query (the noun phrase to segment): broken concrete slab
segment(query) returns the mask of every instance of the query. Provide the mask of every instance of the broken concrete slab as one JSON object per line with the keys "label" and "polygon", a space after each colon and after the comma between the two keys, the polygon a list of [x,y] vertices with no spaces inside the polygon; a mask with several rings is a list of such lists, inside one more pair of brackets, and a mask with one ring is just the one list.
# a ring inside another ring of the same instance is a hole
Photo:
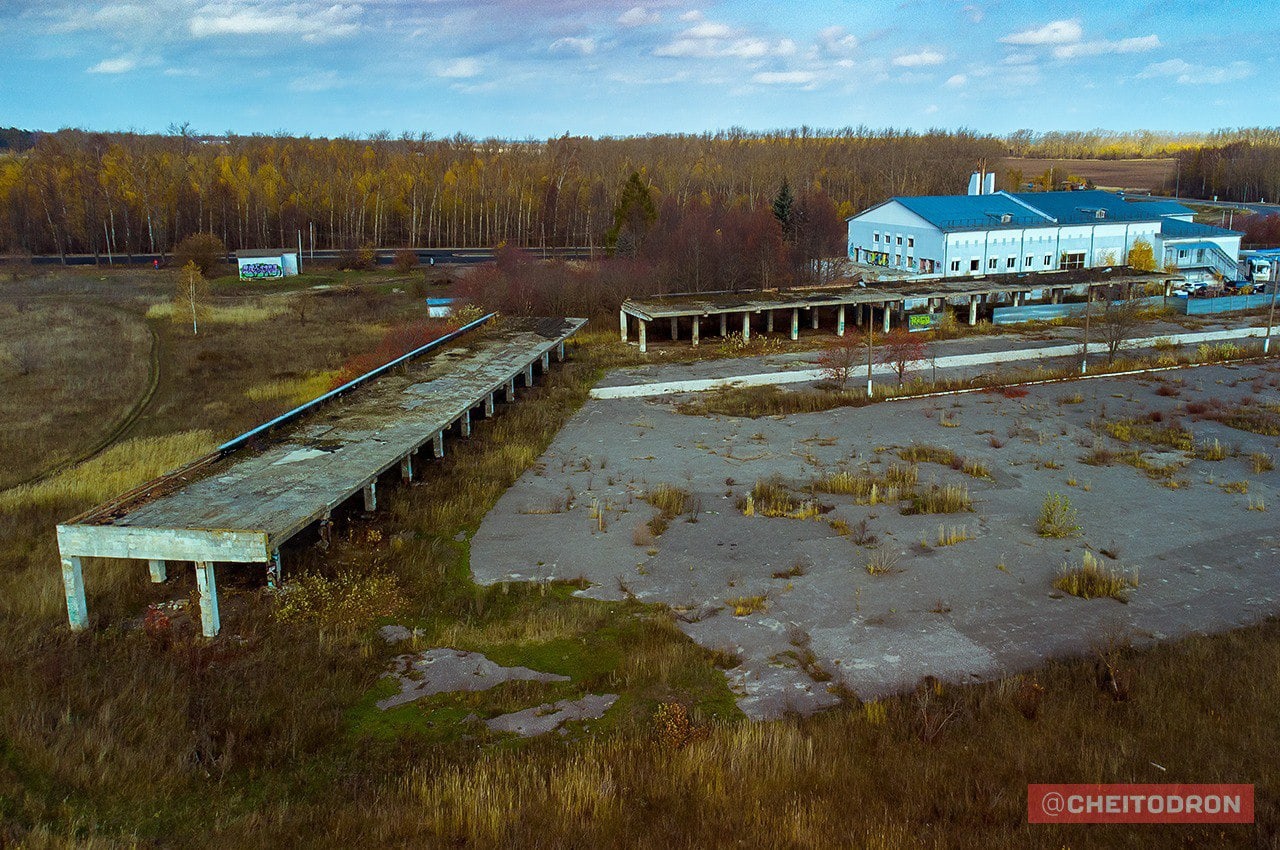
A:
{"label": "broken concrete slab", "polygon": [[524,737],[531,737],[552,732],[567,721],[598,719],[617,701],[618,694],[589,694],[577,700],[564,700],[502,715],[485,721],[487,727],[492,731],[512,733]]}
{"label": "broken concrete slab", "polygon": [[428,696],[446,692],[487,690],[508,681],[569,682],[569,676],[537,671],[524,667],[505,667],[490,660],[481,653],[448,648],[435,648],[418,653],[400,655],[393,661],[393,669],[386,675],[399,680],[400,692],[377,702],[378,709],[386,710]]}

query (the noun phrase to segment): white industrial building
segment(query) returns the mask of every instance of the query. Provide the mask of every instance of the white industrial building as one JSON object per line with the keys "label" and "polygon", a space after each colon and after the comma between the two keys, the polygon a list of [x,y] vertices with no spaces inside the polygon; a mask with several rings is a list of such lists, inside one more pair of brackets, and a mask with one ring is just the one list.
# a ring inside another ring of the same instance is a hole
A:
{"label": "white industrial building", "polygon": [[919,277],[956,277],[1037,272],[1125,264],[1134,245],[1143,240],[1151,246],[1156,264],[1191,278],[1217,276],[1236,279],[1241,233],[1193,222],[1194,211],[1173,201],[1153,199],[1130,200],[1121,195],[1097,190],[1022,193],[994,192],[993,174],[982,180],[976,174],[970,185],[970,195],[896,197],[848,218],[848,256],[854,262]]}

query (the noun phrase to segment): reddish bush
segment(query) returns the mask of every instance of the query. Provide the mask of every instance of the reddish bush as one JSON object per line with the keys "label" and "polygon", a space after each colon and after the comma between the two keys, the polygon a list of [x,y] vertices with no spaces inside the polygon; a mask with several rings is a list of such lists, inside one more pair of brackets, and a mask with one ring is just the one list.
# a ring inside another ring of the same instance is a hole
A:
{"label": "reddish bush", "polygon": [[377,346],[369,351],[352,356],[342,366],[333,380],[330,389],[336,388],[374,369],[449,333],[454,327],[446,320],[428,319],[393,327],[386,332]]}

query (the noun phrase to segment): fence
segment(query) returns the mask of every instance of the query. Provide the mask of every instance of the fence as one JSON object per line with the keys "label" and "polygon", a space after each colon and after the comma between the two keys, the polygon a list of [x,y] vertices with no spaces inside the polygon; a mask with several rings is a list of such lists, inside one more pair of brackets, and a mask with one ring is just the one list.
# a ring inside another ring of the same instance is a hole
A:
{"label": "fence", "polygon": [[[993,312],[993,323],[998,325],[1003,324],[1011,324],[1030,321],[1043,321],[1074,316],[1083,316],[1086,308],[1086,302],[1070,302],[1072,303],[1025,305],[1013,307],[995,308]],[[1132,299],[1144,307],[1151,306],[1158,307],[1165,306],[1167,300],[1162,296],[1151,296]],[[1101,302],[1094,301],[1094,311],[1102,309]]]}

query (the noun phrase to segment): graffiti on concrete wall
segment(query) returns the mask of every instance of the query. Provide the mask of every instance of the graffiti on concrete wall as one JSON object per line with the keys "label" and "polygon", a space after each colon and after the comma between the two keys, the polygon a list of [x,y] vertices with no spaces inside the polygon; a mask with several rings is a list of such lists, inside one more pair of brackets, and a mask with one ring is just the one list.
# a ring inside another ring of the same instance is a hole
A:
{"label": "graffiti on concrete wall", "polygon": [[240,278],[245,279],[258,279],[284,277],[283,266],[278,262],[255,262],[242,265],[240,269]]}

